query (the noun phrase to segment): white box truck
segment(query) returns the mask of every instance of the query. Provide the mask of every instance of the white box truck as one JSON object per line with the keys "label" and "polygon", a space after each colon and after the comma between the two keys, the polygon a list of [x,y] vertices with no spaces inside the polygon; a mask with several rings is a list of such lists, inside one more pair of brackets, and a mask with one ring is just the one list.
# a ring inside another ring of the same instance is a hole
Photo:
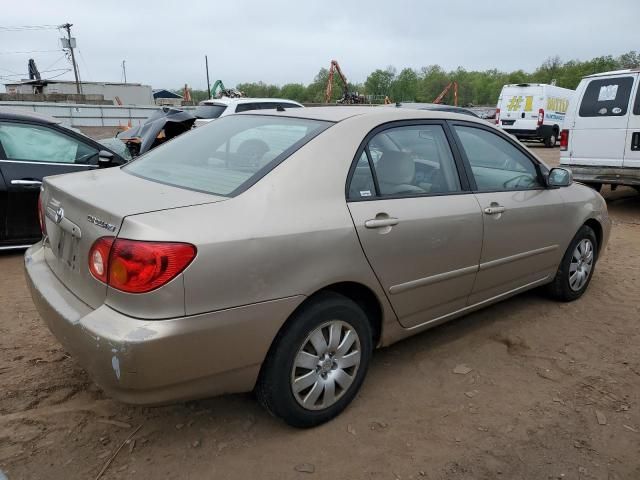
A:
{"label": "white box truck", "polygon": [[561,133],[560,164],[571,169],[576,180],[589,185],[598,190],[605,184],[610,184],[614,188],[619,185],[633,186],[640,192],[640,69],[634,69],[600,73],[584,77],[576,90],[575,102],[572,102],[566,117],[565,126]]}
{"label": "white box truck", "polygon": [[500,127],[520,140],[533,140],[542,141],[548,147],[553,147],[559,138],[567,110],[574,94],[573,90],[546,84],[523,83],[504,85],[498,100],[495,123]]}

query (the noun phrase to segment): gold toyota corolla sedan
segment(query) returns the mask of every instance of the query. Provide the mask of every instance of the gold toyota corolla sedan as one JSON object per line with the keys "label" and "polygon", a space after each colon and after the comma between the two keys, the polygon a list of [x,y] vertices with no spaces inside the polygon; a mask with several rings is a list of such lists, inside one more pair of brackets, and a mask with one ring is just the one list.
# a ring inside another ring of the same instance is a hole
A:
{"label": "gold toyota corolla sedan", "polygon": [[108,394],[127,403],[152,404],[253,390],[267,409],[293,426],[309,427],[332,419],[354,399],[365,377],[374,347],[384,346],[523,291],[543,285],[560,301],[574,301],[584,293],[609,236],[610,224],[604,199],[594,190],[573,182],[570,171],[548,167],[519,143],[484,121],[458,114],[402,109],[354,107],[330,107],[247,113],[226,117],[179,137],[122,167],[45,178],[39,206],[44,239],[25,253],[25,266],[36,307],[56,337]]}

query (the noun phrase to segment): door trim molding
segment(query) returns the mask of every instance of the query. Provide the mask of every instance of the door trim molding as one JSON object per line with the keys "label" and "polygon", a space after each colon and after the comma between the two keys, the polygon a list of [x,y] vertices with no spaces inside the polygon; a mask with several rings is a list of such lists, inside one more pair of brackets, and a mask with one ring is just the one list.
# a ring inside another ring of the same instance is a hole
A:
{"label": "door trim molding", "polygon": [[474,264],[473,266],[465,267],[455,270],[434,275],[391,286],[389,289],[389,293],[393,295],[405,292],[413,289],[432,284],[473,273],[477,273],[479,266]]}
{"label": "door trim molding", "polygon": [[479,267],[479,271],[483,271],[492,268],[496,267],[515,261],[534,256],[550,252],[558,249],[559,245],[555,244],[557,245],[553,245],[517,254],[482,263],[480,263]]}

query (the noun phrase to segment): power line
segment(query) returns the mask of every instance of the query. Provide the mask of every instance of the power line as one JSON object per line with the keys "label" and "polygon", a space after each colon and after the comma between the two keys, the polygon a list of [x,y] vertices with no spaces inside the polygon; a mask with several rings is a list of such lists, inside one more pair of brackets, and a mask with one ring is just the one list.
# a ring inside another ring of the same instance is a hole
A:
{"label": "power line", "polygon": [[62,51],[58,49],[56,50],[41,50],[21,51],[3,51],[5,52],[0,51],[0,55],[6,55],[21,54],[42,53],[47,53],[58,52]]}
{"label": "power line", "polygon": [[0,26],[0,31],[8,31],[6,32],[15,31],[30,31],[41,30],[56,29],[59,27],[56,25],[25,25],[23,26]]}

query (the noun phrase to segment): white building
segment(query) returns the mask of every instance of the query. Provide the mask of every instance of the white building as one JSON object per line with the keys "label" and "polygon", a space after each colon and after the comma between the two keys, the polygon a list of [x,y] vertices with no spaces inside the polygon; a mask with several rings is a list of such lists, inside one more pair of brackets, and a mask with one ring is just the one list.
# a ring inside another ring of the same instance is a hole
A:
{"label": "white building", "polygon": [[[82,95],[103,95],[105,100],[113,102],[114,105],[154,105],[154,100],[151,86],[142,84],[132,83],[90,82],[81,82]],[[18,83],[13,83],[5,84],[5,89],[7,94],[41,94],[46,95],[53,94],[72,95],[77,93],[76,85],[74,81],[45,80],[24,80]]]}

